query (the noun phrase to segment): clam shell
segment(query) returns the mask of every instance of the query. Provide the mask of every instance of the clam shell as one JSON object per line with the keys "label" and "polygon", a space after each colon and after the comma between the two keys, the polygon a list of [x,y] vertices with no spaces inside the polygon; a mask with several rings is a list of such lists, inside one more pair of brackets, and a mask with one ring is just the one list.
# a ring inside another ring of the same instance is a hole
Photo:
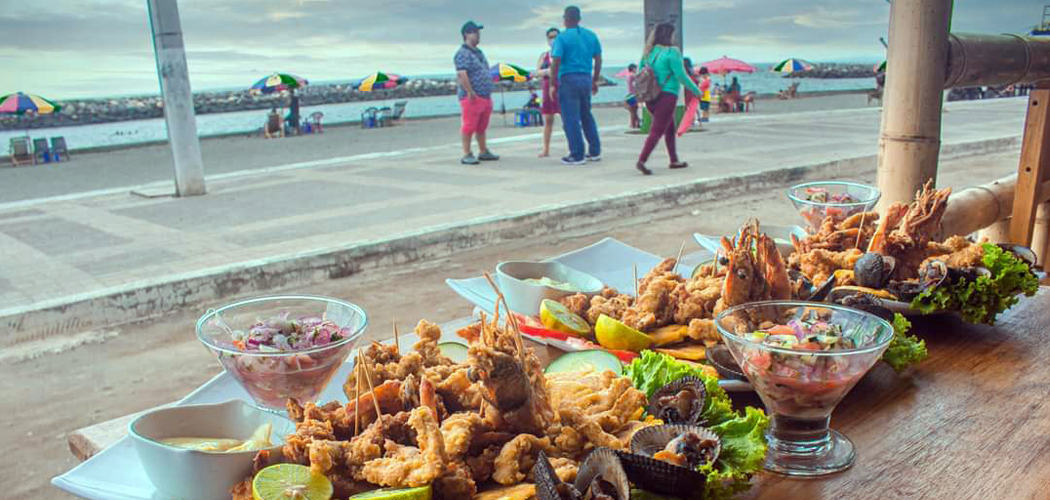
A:
{"label": "clam shell", "polygon": [[[687,376],[676,380],[658,389],[649,400],[647,413],[668,423],[692,424],[697,425],[701,423],[703,406],[706,398],[706,390],[704,382],[699,378],[692,376]],[[687,415],[681,415],[677,408],[672,408],[668,405],[661,404],[660,399],[669,396],[673,396],[684,390],[692,391],[696,396],[689,406],[689,411]]]}
{"label": "clam shell", "polygon": [[997,245],[1004,250],[1012,253],[1019,258],[1029,264],[1029,267],[1035,267],[1037,262],[1037,256],[1031,248],[1020,245],[1002,243]]}
{"label": "clam shell", "polygon": [[854,279],[859,286],[874,288],[880,288],[884,286],[888,280],[895,266],[895,260],[876,253],[869,252],[862,255],[855,263],[853,267],[854,275]]}
{"label": "clam shell", "polygon": [[707,359],[712,365],[723,379],[748,380],[742,372],[739,366],[726,346],[720,344],[710,348],[706,351]]}
{"label": "clam shell", "polygon": [[618,495],[619,500],[628,500],[630,496],[630,484],[628,476],[623,467],[619,458],[615,452],[609,448],[599,447],[592,451],[580,466],[574,483],[575,487],[583,496],[587,496],[587,491],[599,476],[613,485]]}
{"label": "clam shell", "polygon": [[694,470],[678,466],[642,455],[628,452],[616,451],[622,465],[628,477],[638,488],[658,494],[672,496],[680,498],[701,498],[703,493],[706,482],[706,475]]}
{"label": "clam shell", "polygon": [[[579,500],[581,496],[578,491],[569,490],[568,496],[562,496],[559,492],[559,486],[564,484],[556,474],[545,453],[541,450],[532,471],[533,477],[536,487],[536,495],[539,500]],[[572,485],[563,485],[562,488],[566,486],[572,487]]]}
{"label": "clam shell", "polygon": [[721,450],[721,441],[717,434],[704,427],[692,425],[670,424],[646,427],[638,431],[633,435],[630,445],[631,452],[648,457],[652,457],[658,452],[665,449],[668,443],[679,436],[690,432],[698,434],[701,438],[714,440],[718,443],[712,458],[712,462],[717,459]]}

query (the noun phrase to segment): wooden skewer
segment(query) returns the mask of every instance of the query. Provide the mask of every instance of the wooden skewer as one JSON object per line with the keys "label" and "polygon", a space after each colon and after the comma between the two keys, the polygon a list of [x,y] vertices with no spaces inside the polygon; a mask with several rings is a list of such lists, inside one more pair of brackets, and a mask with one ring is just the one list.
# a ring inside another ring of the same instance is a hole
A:
{"label": "wooden skewer", "polygon": [[[362,366],[362,370],[364,371],[366,379],[374,406],[377,413],[377,422],[381,416],[381,412],[376,395],[374,386],[370,377],[370,375],[366,367]],[[360,362],[363,366],[363,357],[360,351],[358,353]]]}
{"label": "wooden skewer", "polygon": [[518,325],[513,312],[509,307],[504,296],[487,271],[483,274],[497,294],[498,302],[502,301],[508,318],[508,322],[512,327],[515,334],[515,342],[523,368],[526,364],[526,360],[523,341]]}
{"label": "wooden skewer", "polygon": [[[680,249],[675,260],[675,268],[680,264],[680,261],[686,245],[687,240],[683,240],[682,245],[681,243]],[[676,269],[671,269],[673,271]]]}
{"label": "wooden skewer", "polygon": [[862,212],[862,216],[860,220],[860,223],[858,231],[857,241],[855,247],[859,250],[862,237],[865,220],[866,215],[867,211]]}
{"label": "wooden skewer", "polygon": [[362,371],[361,372],[360,354],[359,357],[359,362],[355,364],[356,366],[356,370],[355,405],[355,436],[359,435],[360,427],[360,394]]}
{"label": "wooden skewer", "polygon": [[398,354],[400,354],[399,339],[399,334],[397,324],[396,319],[392,319],[392,323],[395,345],[395,347]]}
{"label": "wooden skewer", "polygon": [[639,284],[637,274],[637,263],[632,265],[633,274],[633,278],[635,293],[635,299],[638,299],[640,294],[639,291]]}

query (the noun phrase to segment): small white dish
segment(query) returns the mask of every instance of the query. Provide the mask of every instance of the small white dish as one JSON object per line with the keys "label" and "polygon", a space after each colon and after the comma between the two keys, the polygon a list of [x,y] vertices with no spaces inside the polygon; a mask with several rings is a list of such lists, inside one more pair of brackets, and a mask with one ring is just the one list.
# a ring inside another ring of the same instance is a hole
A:
{"label": "small white dish", "polygon": [[221,403],[171,407],[154,410],[135,419],[129,426],[129,435],[146,475],[163,497],[199,500],[227,500],[234,485],[248,477],[252,469],[252,462],[258,451],[228,452],[206,452],[180,448],[163,444],[159,440],[177,437],[195,437],[226,438],[247,440],[258,427],[267,423],[272,424],[271,442],[276,444],[269,448],[271,463],[279,459],[283,442],[283,437],[296,431],[294,422],[282,416],[262,410],[242,400],[231,400]]}
{"label": "small white dish", "polygon": [[[558,262],[550,261],[546,262],[508,261],[499,264],[496,269],[499,287],[512,311],[529,316],[537,316],[543,299],[557,300],[563,297],[580,293],[591,295],[597,294],[602,290],[603,284],[599,279]],[[529,279],[540,279],[546,277],[559,282],[568,283],[580,291],[578,292],[566,290],[523,281]]]}

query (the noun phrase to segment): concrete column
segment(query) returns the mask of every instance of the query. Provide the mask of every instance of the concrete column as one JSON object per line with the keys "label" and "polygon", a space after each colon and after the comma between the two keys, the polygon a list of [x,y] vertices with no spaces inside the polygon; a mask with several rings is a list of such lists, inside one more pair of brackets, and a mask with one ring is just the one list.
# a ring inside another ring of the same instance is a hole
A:
{"label": "concrete column", "polygon": [[936,177],[941,132],[942,94],[946,78],[949,26],[953,0],[894,0],[891,5],[889,28],[889,45],[887,55],[887,76],[879,146],[877,184],[882,193],[880,209],[893,202],[909,202],[926,180]]}
{"label": "concrete column", "polygon": [[683,0],[644,0],[644,7],[645,30],[643,31],[643,45],[649,33],[655,25],[666,22],[670,22],[674,24],[676,29],[676,42],[679,48],[684,50],[683,45],[684,36],[683,27]]}
{"label": "concrete column", "polygon": [[197,133],[192,94],[189,80],[180,20],[176,0],[147,0],[150,21],[168,135],[174,159],[176,196],[202,195],[206,193],[199,139]]}

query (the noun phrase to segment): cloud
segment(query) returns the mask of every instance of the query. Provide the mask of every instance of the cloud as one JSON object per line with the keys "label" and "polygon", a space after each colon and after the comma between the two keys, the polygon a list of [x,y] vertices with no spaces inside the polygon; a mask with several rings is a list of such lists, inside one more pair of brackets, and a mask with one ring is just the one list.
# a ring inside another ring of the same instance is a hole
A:
{"label": "cloud", "polygon": [[856,10],[831,10],[818,5],[814,11],[792,14],[773,16],[763,20],[767,23],[780,23],[787,22],[799,26],[822,29],[846,29],[860,26],[885,24],[885,19],[859,19],[860,13]]}
{"label": "cloud", "polygon": [[266,18],[272,21],[276,21],[278,22],[290,19],[298,19],[308,17],[308,16],[305,12],[295,11],[271,11],[266,14]]}
{"label": "cloud", "polygon": [[[580,8],[586,23],[586,19],[591,15],[611,16],[616,15],[628,15],[635,17],[643,13],[643,3],[639,0],[583,0],[577,3]],[[560,3],[537,6],[531,9],[532,16],[522,20],[518,27],[522,29],[533,29],[556,25],[560,25],[564,10],[564,3]],[[723,9],[730,9],[737,5],[736,0],[683,0],[683,12],[696,12]]]}

